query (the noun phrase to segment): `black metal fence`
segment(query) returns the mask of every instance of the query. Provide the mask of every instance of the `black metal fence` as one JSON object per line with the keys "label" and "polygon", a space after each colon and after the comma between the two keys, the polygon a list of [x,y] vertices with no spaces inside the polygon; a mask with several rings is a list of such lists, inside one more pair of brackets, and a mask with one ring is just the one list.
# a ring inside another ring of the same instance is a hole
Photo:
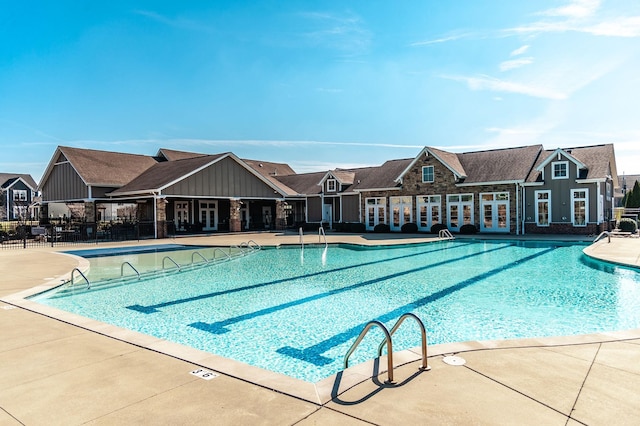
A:
{"label": "black metal fence", "polygon": [[[13,249],[34,247],[74,245],[80,243],[93,243],[147,239],[156,238],[154,222],[132,222],[116,223],[112,222],[90,223],[85,222],[79,223],[68,223],[64,222],[44,224],[32,223],[5,222],[0,225],[0,249]],[[166,226],[162,222],[159,226]]]}

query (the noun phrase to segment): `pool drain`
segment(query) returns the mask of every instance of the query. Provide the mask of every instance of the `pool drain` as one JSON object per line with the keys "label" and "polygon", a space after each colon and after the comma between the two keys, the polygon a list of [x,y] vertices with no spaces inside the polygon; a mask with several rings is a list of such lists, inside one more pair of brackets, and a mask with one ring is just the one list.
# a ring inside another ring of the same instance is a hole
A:
{"label": "pool drain", "polygon": [[443,360],[443,362],[449,365],[456,366],[461,366],[465,364],[466,360],[458,356],[451,355],[449,356],[444,356],[442,360]]}

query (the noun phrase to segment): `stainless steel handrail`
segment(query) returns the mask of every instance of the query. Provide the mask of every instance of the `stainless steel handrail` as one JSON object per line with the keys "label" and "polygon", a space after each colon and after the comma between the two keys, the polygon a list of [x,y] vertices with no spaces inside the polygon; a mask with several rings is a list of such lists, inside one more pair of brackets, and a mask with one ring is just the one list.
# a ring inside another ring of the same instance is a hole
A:
{"label": "stainless steel handrail", "polygon": [[452,240],[455,239],[455,238],[448,229],[441,229],[439,232],[439,238],[444,238]]}
{"label": "stainless steel handrail", "polygon": [[[421,369],[424,370],[430,370],[427,361],[427,343],[426,330],[424,325],[422,321],[419,317],[412,313],[404,313],[398,320],[389,332],[391,337],[404,321],[405,319],[410,317],[415,319],[419,327],[420,327],[421,335],[422,362]],[[383,340],[380,344],[378,350],[378,356],[381,356],[384,347],[387,341]]]}
{"label": "stainless steel handrail", "polygon": [[323,227],[321,225],[318,230],[318,238],[320,244],[321,242],[321,234],[324,238],[325,248],[329,246],[328,245],[325,232]]}
{"label": "stainless steel handrail", "polygon": [[593,240],[593,244],[602,238],[600,237],[607,236],[609,244],[611,241],[611,235],[609,231],[603,231]]}
{"label": "stainless steel handrail", "polygon": [[213,251],[213,256],[212,260],[214,260],[216,259],[215,255],[217,251],[221,252],[227,259],[231,259],[231,258],[230,254],[221,249],[222,248],[216,247]]}
{"label": "stainless steel handrail", "polygon": [[140,279],[140,274],[138,271],[130,262],[126,261],[121,264],[121,278],[124,274],[124,266],[126,265],[130,266],[137,275],[137,278]]}
{"label": "stainless steel handrail", "polygon": [[178,269],[179,270],[181,270],[181,266],[170,257],[169,256],[165,256],[162,261],[162,266],[164,271],[165,267],[165,260],[169,259]]}
{"label": "stainless steel handrail", "polygon": [[356,340],[352,345],[345,356],[344,363],[344,369],[348,368],[348,360],[350,356],[361,342],[370,329],[374,326],[380,327],[385,335],[385,341],[387,342],[388,348],[387,360],[388,368],[387,375],[388,373],[388,379],[387,383],[393,383],[393,347],[390,333],[382,322],[374,320],[367,323],[362,331]]}
{"label": "stainless steel handrail", "polygon": [[[261,245],[260,245],[256,242],[253,240],[249,240],[247,243],[248,246],[251,247],[256,247],[257,251],[258,250],[262,249]],[[253,243],[253,246],[251,246],[251,243]]]}
{"label": "stainless steel handrail", "polygon": [[303,233],[303,229],[301,226],[299,229],[299,240],[301,247],[301,253],[304,253],[304,246]]}
{"label": "stainless steel handrail", "polygon": [[87,284],[87,289],[90,289],[91,287],[90,281],[87,278],[80,269],[76,268],[74,268],[71,273],[71,285],[73,286],[75,285],[74,276],[74,272],[78,272],[86,282]]}
{"label": "stainless steel handrail", "polygon": [[191,260],[191,264],[194,264],[194,256],[197,255],[206,263],[207,263],[210,261],[204,257],[200,252],[196,251],[192,253]]}

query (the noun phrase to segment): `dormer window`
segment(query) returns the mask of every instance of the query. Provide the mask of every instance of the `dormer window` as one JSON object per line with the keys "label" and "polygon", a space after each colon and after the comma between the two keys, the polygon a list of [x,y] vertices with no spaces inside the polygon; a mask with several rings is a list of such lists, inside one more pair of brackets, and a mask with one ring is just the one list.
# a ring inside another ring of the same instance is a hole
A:
{"label": "dormer window", "polygon": [[328,179],[327,182],[327,192],[336,192],[337,188],[337,183],[336,179]]}
{"label": "dormer window", "polygon": [[553,162],[552,165],[552,179],[567,179],[568,177],[568,161],[563,161],[561,162]]}
{"label": "dormer window", "polygon": [[27,191],[25,190],[14,190],[13,193],[13,197],[14,201],[27,201]]}
{"label": "dormer window", "polygon": [[422,182],[425,183],[430,183],[434,182],[434,166],[425,166],[423,167],[422,168]]}

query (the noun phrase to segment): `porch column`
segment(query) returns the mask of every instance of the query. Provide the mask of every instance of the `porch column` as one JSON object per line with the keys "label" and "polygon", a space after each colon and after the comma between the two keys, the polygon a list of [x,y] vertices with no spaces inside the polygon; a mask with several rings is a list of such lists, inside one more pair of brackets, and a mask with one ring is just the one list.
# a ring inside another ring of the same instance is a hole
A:
{"label": "porch column", "polygon": [[156,238],[166,238],[168,233],[167,231],[166,212],[167,200],[163,198],[155,198],[155,220],[156,234]]}
{"label": "porch column", "polygon": [[91,201],[85,201],[84,204],[84,218],[87,223],[95,223],[96,221],[96,211],[95,202]]}
{"label": "porch column", "polygon": [[241,232],[241,217],[240,213],[241,205],[241,201],[238,199],[230,199],[230,215],[229,232]]}
{"label": "porch column", "polygon": [[276,200],[276,207],[275,230],[284,230],[286,227],[286,208],[285,210],[286,202],[283,200]]}

